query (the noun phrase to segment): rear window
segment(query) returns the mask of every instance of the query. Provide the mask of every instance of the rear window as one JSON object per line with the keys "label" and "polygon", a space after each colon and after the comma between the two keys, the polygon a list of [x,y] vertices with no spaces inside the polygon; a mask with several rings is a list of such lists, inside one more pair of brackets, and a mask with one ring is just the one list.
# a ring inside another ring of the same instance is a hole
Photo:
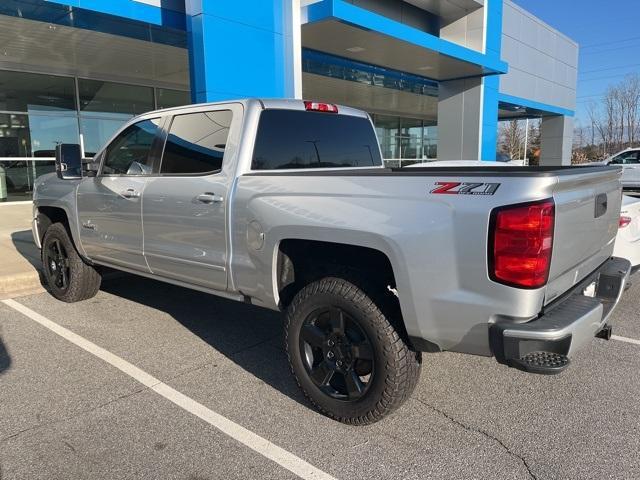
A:
{"label": "rear window", "polygon": [[382,162],[376,137],[372,126],[368,119],[349,116],[315,112],[280,110],[263,110],[260,119],[252,165],[253,170],[368,167],[380,166]]}

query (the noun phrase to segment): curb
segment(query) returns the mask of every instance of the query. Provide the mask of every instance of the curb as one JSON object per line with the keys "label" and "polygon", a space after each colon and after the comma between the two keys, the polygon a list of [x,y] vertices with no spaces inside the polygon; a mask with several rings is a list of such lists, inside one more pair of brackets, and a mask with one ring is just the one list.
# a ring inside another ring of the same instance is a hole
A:
{"label": "curb", "polygon": [[35,270],[33,271],[11,275],[0,276],[0,299],[5,299],[28,295],[45,292],[45,290],[41,281],[39,272]]}

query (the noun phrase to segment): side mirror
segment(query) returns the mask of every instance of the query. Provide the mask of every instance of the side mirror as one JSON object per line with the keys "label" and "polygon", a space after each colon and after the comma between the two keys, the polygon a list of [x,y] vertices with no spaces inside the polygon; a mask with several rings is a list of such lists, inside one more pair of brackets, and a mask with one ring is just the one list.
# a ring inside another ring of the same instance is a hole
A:
{"label": "side mirror", "polygon": [[60,144],[56,146],[56,152],[55,167],[58,178],[63,179],[77,179],[82,178],[82,159],[80,145],[74,144]]}

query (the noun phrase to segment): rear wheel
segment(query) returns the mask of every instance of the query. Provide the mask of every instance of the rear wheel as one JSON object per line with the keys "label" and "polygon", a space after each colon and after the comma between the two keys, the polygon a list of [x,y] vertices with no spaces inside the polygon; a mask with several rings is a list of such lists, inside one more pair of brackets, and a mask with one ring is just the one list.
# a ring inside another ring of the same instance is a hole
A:
{"label": "rear wheel", "polygon": [[374,423],[395,410],[409,397],[419,379],[421,355],[409,349],[378,305],[365,291],[352,282],[342,278],[327,277],[312,283],[301,290],[295,297],[288,309],[285,328],[287,352],[292,370],[302,390],[312,403],[325,414],[342,422],[357,425]]}
{"label": "rear wheel", "polygon": [[84,300],[95,296],[101,284],[101,277],[94,267],[86,263],[78,254],[67,230],[62,223],[56,223],[49,226],[45,233],[42,246],[42,257],[44,276],[46,281],[53,296],[62,301],[70,303]]}

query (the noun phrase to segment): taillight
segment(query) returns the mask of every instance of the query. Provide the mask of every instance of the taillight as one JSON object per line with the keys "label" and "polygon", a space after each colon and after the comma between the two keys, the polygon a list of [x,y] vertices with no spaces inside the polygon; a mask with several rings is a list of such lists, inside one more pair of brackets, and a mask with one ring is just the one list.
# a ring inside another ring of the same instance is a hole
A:
{"label": "taillight", "polygon": [[619,228],[621,229],[626,227],[632,222],[632,218],[627,216],[621,216],[619,222]]}
{"label": "taillight", "polygon": [[489,248],[489,272],[491,279],[497,282],[520,288],[538,288],[544,286],[548,281],[552,252],[555,214],[555,207],[553,199],[548,199],[542,201],[504,207],[496,209],[492,212]]}
{"label": "taillight", "polygon": [[313,102],[309,101],[305,101],[304,103],[306,111],[315,111],[331,113],[338,113],[338,107],[333,104]]}

